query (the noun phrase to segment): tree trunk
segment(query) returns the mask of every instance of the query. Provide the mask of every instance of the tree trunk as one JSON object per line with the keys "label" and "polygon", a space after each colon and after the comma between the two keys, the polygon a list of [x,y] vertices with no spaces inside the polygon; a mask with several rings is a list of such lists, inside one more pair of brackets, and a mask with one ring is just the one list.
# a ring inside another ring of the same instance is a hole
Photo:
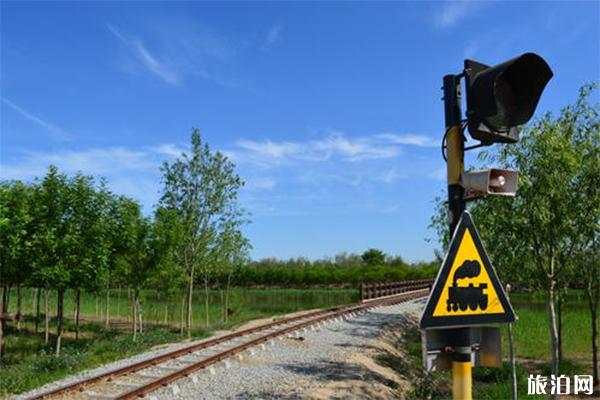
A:
{"label": "tree trunk", "polygon": [[186,299],[186,298],[185,294],[182,298],[180,312],[180,335],[183,336],[184,334],[184,319]]}
{"label": "tree trunk", "polygon": [[[592,283],[591,279],[586,290],[586,295],[588,299],[588,303],[591,316],[591,328],[592,335],[591,339],[592,349],[592,368],[593,384],[594,386],[599,383],[598,356],[598,346],[597,342],[598,334],[597,320],[598,312],[598,306],[599,298],[598,293],[595,293],[593,281]],[[592,279],[596,279],[593,276]]]}
{"label": "tree trunk", "polygon": [[232,273],[230,272],[228,276],[226,287],[225,298],[225,320],[226,324],[228,322],[229,310],[229,302],[230,290]]}
{"label": "tree trunk", "polygon": [[1,360],[4,354],[4,333],[6,329],[5,330],[6,327],[4,318],[5,308],[5,300],[4,302],[5,296],[6,286],[3,286],[2,305],[1,303],[0,310],[0,358]]}
{"label": "tree trunk", "polygon": [[75,302],[76,312],[75,316],[76,330],[75,338],[77,341],[79,337],[80,327],[80,289],[76,289],[76,297]]}
{"label": "tree trunk", "polygon": [[109,328],[110,322],[110,289],[111,288],[107,287],[106,296],[106,314],[105,327],[108,328]]}
{"label": "tree trunk", "polygon": [[[508,323],[508,328],[509,353],[511,367],[512,379],[512,400],[517,400],[518,393],[517,390],[517,382],[516,365],[516,361],[514,353],[514,347],[513,332],[512,327],[513,329],[512,323]],[[506,286],[506,292],[507,298],[509,301],[509,294],[511,287],[508,283]]]}
{"label": "tree trunk", "polygon": [[9,298],[9,289],[10,289],[8,285],[4,285],[3,287],[2,302],[2,310],[3,314],[9,312],[8,308]]}
{"label": "tree trunk", "polygon": [[4,326],[3,318],[3,314],[1,311],[3,310],[0,310],[0,319],[2,319],[2,322],[0,322],[0,361],[2,360],[4,353],[4,329],[3,324]]}
{"label": "tree trunk", "polygon": [[4,340],[4,336],[6,331],[6,321],[4,320],[4,316],[8,311],[8,286],[4,285],[3,287],[2,285],[2,305],[0,308],[0,325],[2,325],[2,340]]}
{"label": "tree trunk", "polygon": [[563,357],[562,335],[563,327],[563,312],[564,294],[563,290],[558,289],[557,294],[557,319],[558,341],[558,359],[559,365],[562,361]]}
{"label": "tree trunk", "polygon": [[120,318],[120,302],[121,290],[121,286],[118,287],[117,298],[117,310],[116,312],[117,318]]}
{"label": "tree trunk", "polygon": [[227,314],[225,306],[224,294],[224,290],[221,288],[219,288],[220,302],[220,306],[222,310],[222,322],[224,323],[226,319],[226,314]]}
{"label": "tree trunk", "polygon": [[73,293],[73,303],[72,316],[72,320],[74,321],[76,320],[77,306],[77,292],[76,289]]}
{"label": "tree trunk", "polygon": [[138,313],[139,323],[138,329],[140,334],[144,333],[143,332],[143,325],[142,310],[139,292],[136,297],[137,297],[137,309]]}
{"label": "tree trunk", "polygon": [[97,319],[99,315],[99,300],[97,295],[95,294],[94,293],[95,301],[95,315]]}
{"label": "tree trunk", "polygon": [[133,341],[135,342],[137,339],[137,299],[135,293],[132,298],[132,311],[133,331]]}
{"label": "tree trunk", "polygon": [[22,289],[20,284],[18,285],[17,286],[17,307],[16,314],[15,318],[17,323],[17,331],[20,331],[21,329],[22,309],[21,311],[22,301]]}
{"label": "tree trunk", "polygon": [[193,318],[193,311],[192,307],[193,297],[193,288],[194,278],[195,266],[193,265],[191,269],[189,285],[188,290],[188,295],[187,316],[186,323],[187,337],[190,338],[191,336],[191,330]]}
{"label": "tree trunk", "polygon": [[45,324],[45,344],[48,344],[49,340],[49,290],[48,288],[44,288],[44,294],[45,300],[44,298]]}
{"label": "tree trunk", "polygon": [[58,356],[60,355],[62,335],[63,331],[63,324],[64,302],[64,289],[59,289],[57,295],[57,334],[55,351],[55,355]]}
{"label": "tree trunk", "polygon": [[35,301],[35,328],[35,332],[37,335],[39,328],[40,308],[40,302],[41,288],[37,287],[39,288],[36,288]]}
{"label": "tree trunk", "polygon": [[165,325],[168,323],[168,304],[166,301],[165,306],[164,321],[163,321]]}
{"label": "tree trunk", "polygon": [[206,325],[207,329],[210,325],[209,316],[209,296],[208,279],[204,279],[205,299],[205,307],[206,321]]}
{"label": "tree trunk", "polygon": [[598,313],[597,312],[597,305],[591,310],[592,336],[592,372],[594,385],[596,385],[600,382],[599,378],[598,355],[598,346],[597,342],[598,338],[597,317]]}
{"label": "tree trunk", "polygon": [[[558,337],[556,317],[554,295],[555,295],[554,291],[556,283],[554,276],[550,275],[547,296],[547,309],[550,331],[550,336],[552,351],[551,355],[552,360],[552,364],[551,373],[558,377]],[[553,394],[551,399],[555,400],[558,398],[558,394]],[[551,260],[551,264],[553,264],[553,260]],[[553,271],[553,267],[551,270]]]}

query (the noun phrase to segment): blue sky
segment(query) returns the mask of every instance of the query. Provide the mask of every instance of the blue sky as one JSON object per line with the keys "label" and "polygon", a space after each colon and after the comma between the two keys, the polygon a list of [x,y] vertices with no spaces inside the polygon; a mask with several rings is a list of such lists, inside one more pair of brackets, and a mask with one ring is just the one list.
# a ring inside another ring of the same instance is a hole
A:
{"label": "blue sky", "polygon": [[438,148],[444,125],[440,86],[444,74],[459,72],[466,57],[492,65],[530,50],[545,57],[555,74],[540,103],[537,112],[556,111],[575,98],[582,83],[600,79],[600,3],[572,1],[335,3],[277,2],[171,3],[1,2],[0,119],[0,177],[30,181],[53,163],[66,173],[83,172],[107,178],[113,191],[139,199],[148,214],[159,197],[161,160],[170,160],[186,149],[192,127],[198,127],[207,143],[231,157],[247,184],[241,194],[241,204],[252,213],[252,223],[245,230],[253,245],[252,257],[330,256],[342,251],[361,252],[372,246],[412,261],[432,259],[436,244],[424,241],[434,233],[427,229],[435,195],[444,194],[445,167]]}

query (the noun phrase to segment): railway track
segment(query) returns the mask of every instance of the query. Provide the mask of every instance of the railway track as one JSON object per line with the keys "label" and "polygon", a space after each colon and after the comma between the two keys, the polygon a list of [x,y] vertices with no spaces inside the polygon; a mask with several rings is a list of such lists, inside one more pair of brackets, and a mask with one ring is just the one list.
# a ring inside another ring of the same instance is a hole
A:
{"label": "railway track", "polygon": [[365,311],[372,308],[399,303],[428,295],[431,282],[407,282],[406,292],[351,305],[318,311],[277,321],[208,340],[112,370],[30,397],[28,399],[62,399],[66,398],[83,399],[131,399],[138,398],[169,385],[182,378],[192,376],[196,372],[208,368],[222,361],[228,362],[234,356],[242,357],[243,352],[256,346],[263,345],[274,338],[284,336],[329,320],[344,317]]}

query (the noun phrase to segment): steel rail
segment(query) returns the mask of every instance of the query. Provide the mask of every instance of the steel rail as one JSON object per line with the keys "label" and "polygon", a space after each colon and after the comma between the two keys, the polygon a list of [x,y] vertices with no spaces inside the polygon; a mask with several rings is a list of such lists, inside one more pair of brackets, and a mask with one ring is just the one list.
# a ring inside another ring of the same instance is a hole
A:
{"label": "steel rail", "polygon": [[[424,292],[415,297],[424,296],[429,289],[415,289],[415,281],[406,281],[406,288],[416,290],[402,293],[377,300],[373,299],[367,303],[362,303],[316,311],[284,319],[214,338],[144,360],[130,364],[126,366],[104,372],[33,396],[27,399],[42,399],[75,391],[83,391],[84,387],[96,384],[102,381],[111,381],[115,378],[142,370],[213,346],[262,331],[308,318],[312,318],[307,321],[267,334],[215,355],[158,379],[159,383],[157,387],[153,381],[139,388],[134,389],[114,398],[131,398],[141,395],[135,394],[131,397],[122,397],[148,386],[153,385],[154,390],[159,386],[164,386],[182,376],[187,376],[192,372],[206,367],[239,352],[275,337],[319,322],[328,319],[337,317],[344,314],[391,303],[401,302],[406,300],[415,298],[413,294]],[[163,383],[164,378],[167,383]]]}

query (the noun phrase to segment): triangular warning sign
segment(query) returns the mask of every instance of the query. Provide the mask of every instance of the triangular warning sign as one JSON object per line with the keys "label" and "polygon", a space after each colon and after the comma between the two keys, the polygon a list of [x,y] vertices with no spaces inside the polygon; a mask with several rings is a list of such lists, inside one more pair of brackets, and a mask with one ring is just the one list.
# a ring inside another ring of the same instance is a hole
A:
{"label": "triangular warning sign", "polygon": [[469,213],[464,211],[453,235],[448,252],[439,271],[429,296],[420,324],[421,328],[427,328],[464,326],[511,322],[515,320],[515,315],[498,278],[483,247],[481,240]]}

